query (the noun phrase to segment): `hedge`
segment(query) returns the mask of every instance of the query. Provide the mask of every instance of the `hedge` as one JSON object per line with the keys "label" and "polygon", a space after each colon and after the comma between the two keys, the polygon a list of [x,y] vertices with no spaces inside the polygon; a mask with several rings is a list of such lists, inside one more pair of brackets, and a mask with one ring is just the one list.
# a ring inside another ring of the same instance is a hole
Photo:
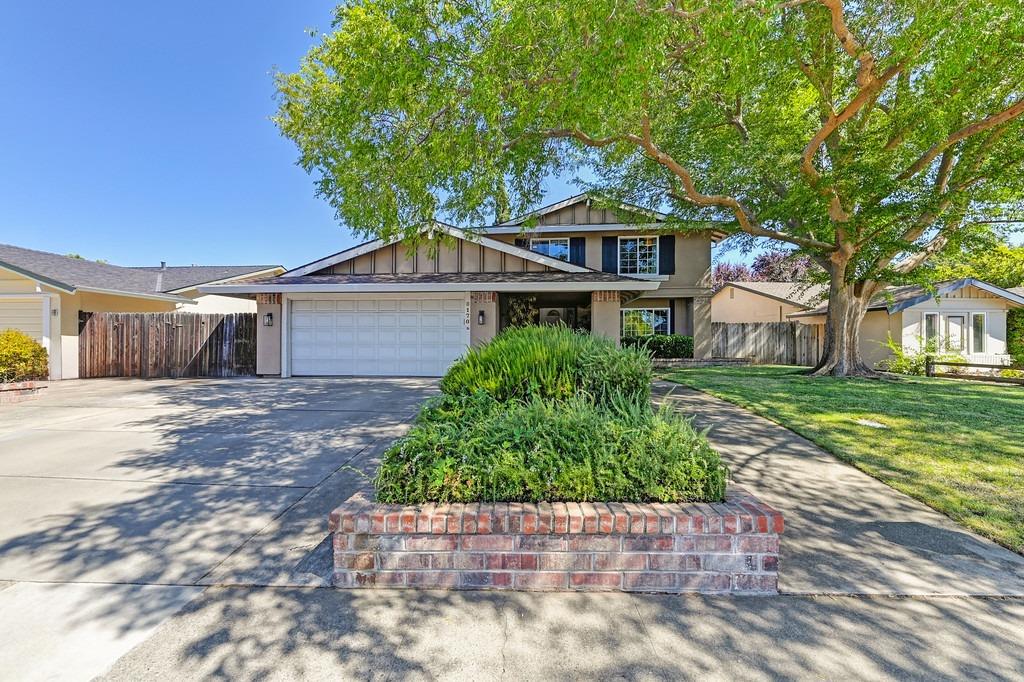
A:
{"label": "hedge", "polygon": [[656,334],[647,336],[635,336],[623,337],[621,343],[625,347],[645,349],[655,358],[693,358],[693,336],[688,336],[673,334],[666,335],[662,334]]}
{"label": "hedge", "polygon": [[1007,320],[1007,351],[1012,357],[1015,365],[1024,366],[1024,309],[1013,309],[1008,311]]}

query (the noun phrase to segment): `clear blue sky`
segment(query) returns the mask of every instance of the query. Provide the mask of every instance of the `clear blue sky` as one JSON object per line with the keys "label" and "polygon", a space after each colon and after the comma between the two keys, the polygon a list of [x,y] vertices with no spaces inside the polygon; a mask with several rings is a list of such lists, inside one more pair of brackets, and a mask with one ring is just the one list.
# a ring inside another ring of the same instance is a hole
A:
{"label": "clear blue sky", "polygon": [[[281,263],[291,267],[352,245],[356,240],[335,220],[332,209],[314,196],[311,178],[295,165],[296,151],[268,119],[275,109],[271,69],[293,70],[313,41],[306,29],[329,30],[334,1],[185,0],[169,3],[113,1],[53,3],[4,1],[0,8],[0,242],[130,265],[208,263]],[[553,192],[569,191],[560,182]]]}

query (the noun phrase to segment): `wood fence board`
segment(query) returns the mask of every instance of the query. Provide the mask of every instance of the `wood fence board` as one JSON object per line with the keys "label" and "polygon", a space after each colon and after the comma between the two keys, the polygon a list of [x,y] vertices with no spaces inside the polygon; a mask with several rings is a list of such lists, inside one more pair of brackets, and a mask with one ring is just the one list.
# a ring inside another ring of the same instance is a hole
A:
{"label": "wood fence board", "polygon": [[808,325],[796,322],[722,323],[716,321],[712,326],[712,357],[751,357],[755,364],[815,365],[820,357],[822,343],[820,325]]}
{"label": "wood fence board", "polygon": [[139,377],[143,378],[200,376],[221,377],[255,375],[256,317],[254,313],[217,314],[164,313],[92,313],[85,319],[79,338],[79,368],[81,378],[110,377]]}

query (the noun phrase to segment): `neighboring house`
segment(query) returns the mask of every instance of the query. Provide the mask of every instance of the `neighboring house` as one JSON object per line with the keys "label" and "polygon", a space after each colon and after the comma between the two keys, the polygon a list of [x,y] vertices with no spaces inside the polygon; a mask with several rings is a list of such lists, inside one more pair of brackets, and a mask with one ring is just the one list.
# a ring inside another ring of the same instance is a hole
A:
{"label": "neighboring house", "polygon": [[727,283],[713,295],[711,302],[712,322],[742,323],[753,322],[785,322],[790,314],[805,311],[820,303],[827,295],[828,287],[822,284],[816,284],[785,282],[762,282],[732,281]]}
{"label": "neighboring house", "polygon": [[[906,350],[920,350],[931,343],[942,352],[960,353],[968,362],[983,364],[1010,364],[1011,359],[1007,352],[1007,310],[1024,306],[1024,289],[1003,289],[976,279],[968,278],[935,285],[934,294],[916,285],[892,287],[874,297],[870,304],[860,330],[860,346],[862,357],[870,364],[875,364],[891,355],[885,343],[890,336]],[[826,303],[811,310],[790,314],[789,319],[809,324],[825,325]]]}
{"label": "neighboring house", "polygon": [[615,211],[599,208],[584,194],[499,225],[465,230],[440,223],[430,226],[414,252],[401,242],[375,240],[288,271],[282,276],[244,284],[224,284],[199,287],[201,292],[254,296],[259,304],[257,373],[263,375],[407,375],[438,376],[469,347],[489,340],[510,322],[511,310],[527,299],[543,323],[557,321],[618,340],[622,334],[678,333],[694,335],[697,357],[710,355],[710,298],[709,275],[712,243],[722,235],[713,231],[670,233],[663,224],[667,216],[632,206],[620,206],[618,211],[636,219],[626,222]]}
{"label": "neighboring house", "polygon": [[284,272],[280,266],[201,266],[140,268],[124,267],[8,245],[0,244],[0,329],[14,328],[23,331],[40,342],[50,354],[50,379],[78,378],[78,337],[82,315],[93,312],[172,312],[179,309],[185,312],[243,312],[256,310],[251,301],[204,294],[198,291],[198,286],[205,283],[240,281],[253,277],[263,277]]}

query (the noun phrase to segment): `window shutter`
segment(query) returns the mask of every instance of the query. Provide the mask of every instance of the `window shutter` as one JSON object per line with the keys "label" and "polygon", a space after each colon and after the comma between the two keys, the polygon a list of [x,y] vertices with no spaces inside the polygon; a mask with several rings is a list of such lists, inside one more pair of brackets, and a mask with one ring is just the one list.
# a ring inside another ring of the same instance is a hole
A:
{"label": "window shutter", "polygon": [[529,239],[523,238],[515,238],[514,241],[514,245],[520,248],[529,250]]}
{"label": "window shutter", "polygon": [[585,266],[586,254],[586,239],[582,237],[571,237],[569,247],[569,262],[574,265]]}
{"label": "window shutter", "polygon": [[602,238],[602,272],[618,273],[618,239],[614,236],[606,236]]}
{"label": "window shutter", "polygon": [[664,235],[659,238],[659,274],[664,275],[671,275],[675,274],[675,235]]}

